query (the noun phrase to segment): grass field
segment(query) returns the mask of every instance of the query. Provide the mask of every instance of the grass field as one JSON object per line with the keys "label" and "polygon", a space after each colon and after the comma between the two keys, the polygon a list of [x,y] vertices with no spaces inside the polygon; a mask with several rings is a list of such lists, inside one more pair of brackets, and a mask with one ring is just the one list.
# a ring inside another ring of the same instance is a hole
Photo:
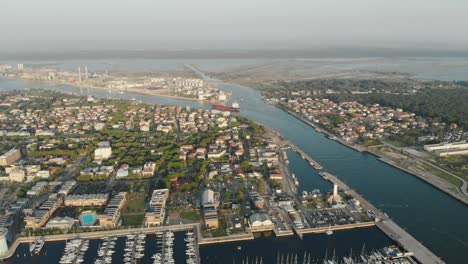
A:
{"label": "grass field", "polygon": [[124,207],[122,211],[123,225],[130,226],[137,226],[143,224],[144,217],[145,211],[145,205],[146,207],[145,201],[144,194],[140,193],[131,193],[127,195],[127,203],[125,207]]}
{"label": "grass field", "polygon": [[123,215],[123,225],[126,226],[140,226],[143,224],[144,218],[144,212],[143,214],[127,215]]}
{"label": "grass field", "polygon": [[187,220],[195,222],[200,221],[200,215],[195,211],[185,211],[180,213],[180,217]]}

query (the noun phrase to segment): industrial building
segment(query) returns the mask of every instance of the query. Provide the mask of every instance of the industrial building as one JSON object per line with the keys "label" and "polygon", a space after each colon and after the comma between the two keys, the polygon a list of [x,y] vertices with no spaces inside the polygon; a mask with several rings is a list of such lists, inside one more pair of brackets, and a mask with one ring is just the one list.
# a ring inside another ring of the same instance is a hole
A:
{"label": "industrial building", "polygon": [[453,155],[468,155],[468,143],[465,142],[467,141],[459,141],[461,142],[447,143],[434,144],[428,145],[424,145],[424,148],[426,151],[434,153],[435,155],[439,157],[443,157]]}

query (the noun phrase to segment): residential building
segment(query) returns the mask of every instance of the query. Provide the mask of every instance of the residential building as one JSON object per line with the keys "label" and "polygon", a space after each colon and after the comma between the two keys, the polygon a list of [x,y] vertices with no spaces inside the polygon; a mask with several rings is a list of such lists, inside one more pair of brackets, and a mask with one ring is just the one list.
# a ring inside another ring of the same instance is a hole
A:
{"label": "residential building", "polygon": [[158,226],[163,225],[165,217],[165,209],[167,200],[169,196],[169,189],[158,189],[153,191],[151,199],[149,203],[149,211],[145,213],[145,226]]}
{"label": "residential building", "polygon": [[0,166],[9,166],[11,165],[19,159],[21,158],[21,153],[19,149],[17,149],[13,148],[4,154],[0,156]]}

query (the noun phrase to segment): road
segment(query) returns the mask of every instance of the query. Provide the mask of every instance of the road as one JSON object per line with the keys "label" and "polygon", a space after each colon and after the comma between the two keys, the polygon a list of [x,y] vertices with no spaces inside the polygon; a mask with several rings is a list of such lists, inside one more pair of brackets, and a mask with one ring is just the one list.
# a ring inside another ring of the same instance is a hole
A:
{"label": "road", "polygon": [[458,187],[456,186],[462,193],[464,195],[468,198],[468,192],[467,188],[468,186],[468,182],[464,179],[438,166],[419,157],[414,155],[403,148],[394,146],[386,142],[382,142],[385,146],[389,147],[397,151],[402,152],[412,157],[413,159],[423,163],[433,168],[443,172],[455,178],[456,178],[462,182],[462,186]]}
{"label": "road", "polygon": [[81,155],[71,164],[66,167],[64,171],[62,177],[61,175],[60,180],[65,181],[74,179],[73,174],[80,166],[87,157],[88,156],[86,153],[85,155]]}

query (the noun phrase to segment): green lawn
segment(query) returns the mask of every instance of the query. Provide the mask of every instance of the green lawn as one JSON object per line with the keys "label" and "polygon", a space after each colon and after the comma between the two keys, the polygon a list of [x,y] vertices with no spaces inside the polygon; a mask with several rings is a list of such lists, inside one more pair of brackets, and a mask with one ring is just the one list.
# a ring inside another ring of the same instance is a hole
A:
{"label": "green lawn", "polygon": [[441,171],[434,169],[433,174],[438,177],[447,182],[450,183],[458,188],[459,188],[462,186],[462,182],[458,179],[442,171]]}
{"label": "green lawn", "polygon": [[122,211],[123,225],[130,226],[138,226],[143,224],[145,212],[145,205],[146,207],[145,201],[144,194],[140,193],[128,193],[127,196],[127,203],[125,207],[124,207]]}
{"label": "green lawn", "polygon": [[123,225],[126,226],[140,226],[143,224],[144,218],[144,214],[137,214],[133,215],[123,215]]}
{"label": "green lawn", "polygon": [[135,214],[144,212],[146,204],[145,203],[144,194],[140,193],[131,193],[127,194],[127,203],[124,209],[123,210],[123,214]]}
{"label": "green lawn", "polygon": [[185,211],[180,213],[180,217],[183,219],[195,222],[200,221],[200,215],[195,211]]}

